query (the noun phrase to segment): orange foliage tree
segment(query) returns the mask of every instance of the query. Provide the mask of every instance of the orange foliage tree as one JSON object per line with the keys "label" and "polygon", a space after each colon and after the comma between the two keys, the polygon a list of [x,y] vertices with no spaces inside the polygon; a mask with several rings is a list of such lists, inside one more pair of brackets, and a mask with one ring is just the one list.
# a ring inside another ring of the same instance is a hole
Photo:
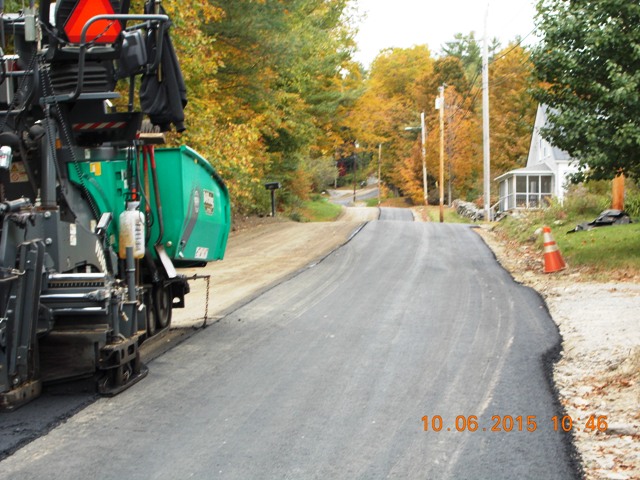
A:
{"label": "orange foliage tree", "polygon": [[420,113],[428,107],[419,103],[417,84],[423,79],[433,74],[433,59],[427,46],[418,46],[407,49],[390,49],[381,52],[372,64],[365,86],[365,91],[353,108],[348,123],[353,140],[357,140],[363,149],[377,155],[378,144],[383,144],[382,181],[404,191],[410,191],[417,184],[422,185],[421,162],[417,173],[415,165],[410,165],[411,153],[416,140],[420,138],[419,133],[405,131],[406,127],[420,126]]}
{"label": "orange foliage tree", "polygon": [[[469,62],[457,55],[449,54],[433,59],[426,47],[415,47],[411,49],[396,49],[383,51],[373,64],[366,85],[367,89],[353,111],[354,129],[370,148],[384,142],[386,160],[383,166],[383,179],[391,183],[416,204],[422,203],[423,191],[420,134],[404,132],[403,126],[419,126],[419,113],[425,111],[427,131],[426,157],[430,203],[436,203],[438,198],[437,183],[439,172],[439,114],[434,108],[439,86],[445,85],[445,198],[448,202],[456,198],[475,200],[482,194],[482,143],[481,72],[469,66]],[[532,81],[529,52],[521,47],[513,45],[496,54],[490,65],[490,111],[492,166],[493,177],[522,164],[527,155],[535,112],[535,104],[529,93]],[[461,37],[466,42],[474,41],[473,36]]]}
{"label": "orange foliage tree", "polygon": [[490,68],[490,113],[492,176],[496,177],[512,169],[525,166],[532,134],[536,108],[536,102],[529,93],[534,85],[532,74],[533,67],[530,58],[530,52],[522,47],[517,45],[508,47],[497,54]]}

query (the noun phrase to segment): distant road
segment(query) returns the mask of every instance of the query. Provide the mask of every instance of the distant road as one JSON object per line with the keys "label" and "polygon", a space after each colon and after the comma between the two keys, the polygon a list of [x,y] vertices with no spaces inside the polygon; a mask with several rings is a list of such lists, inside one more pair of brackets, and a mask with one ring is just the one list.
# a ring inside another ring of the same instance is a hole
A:
{"label": "distant road", "polygon": [[370,222],[360,233],[321,262],[277,286],[152,362],[148,378],[115,398],[101,399],[0,463],[0,479],[83,479],[89,476],[102,479],[386,479],[578,479],[572,463],[569,435],[553,429],[553,416],[563,416],[549,382],[549,358],[559,349],[559,335],[538,294],[513,282],[480,239],[467,225],[411,222],[407,211],[383,209],[379,221]]}
{"label": "distant road", "polygon": [[[353,190],[330,190],[331,202],[345,206],[350,206],[354,205],[353,196]],[[375,186],[370,186],[362,189],[356,190],[356,202],[365,201],[372,198],[377,198],[378,194],[378,188]]]}
{"label": "distant road", "polygon": [[389,221],[405,221],[412,222],[414,219],[412,211],[408,209],[402,208],[381,208],[380,216],[380,220]]}

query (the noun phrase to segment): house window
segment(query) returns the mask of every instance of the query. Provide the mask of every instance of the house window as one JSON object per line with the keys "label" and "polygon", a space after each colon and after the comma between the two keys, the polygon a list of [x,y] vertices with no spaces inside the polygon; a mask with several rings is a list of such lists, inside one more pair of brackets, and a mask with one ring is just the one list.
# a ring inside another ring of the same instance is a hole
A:
{"label": "house window", "polygon": [[528,176],[528,208],[540,208],[540,203],[539,193],[540,178],[539,176]]}
{"label": "house window", "polygon": [[542,164],[545,156],[545,151],[543,142],[541,138],[539,139],[538,152],[538,157],[537,162],[538,164]]}
{"label": "house window", "polygon": [[527,199],[527,195],[525,194],[516,194],[516,208],[528,208]]}
{"label": "house window", "polygon": [[545,176],[541,176],[540,179],[541,185],[540,190],[542,205],[544,207],[550,205],[552,194],[552,177],[549,175]]}

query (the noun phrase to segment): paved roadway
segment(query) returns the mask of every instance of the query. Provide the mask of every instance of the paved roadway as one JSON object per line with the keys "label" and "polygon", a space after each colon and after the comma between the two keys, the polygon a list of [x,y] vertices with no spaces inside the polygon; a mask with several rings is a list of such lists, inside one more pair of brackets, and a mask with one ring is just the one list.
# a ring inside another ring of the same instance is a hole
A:
{"label": "paved roadway", "polygon": [[[341,190],[329,190],[331,197],[331,202],[343,206],[354,206],[353,191],[343,189]],[[374,186],[369,186],[356,190],[356,202],[363,202],[372,198],[377,198],[378,194],[378,188]]]}
{"label": "paved roadway", "polygon": [[[410,222],[410,212],[384,209],[380,221],[370,223],[348,243],[320,263],[279,286],[153,361],[147,379],[113,399],[100,399],[58,427],[0,462],[0,479],[85,479],[89,474],[102,479],[215,479],[513,479],[576,479],[568,435],[554,431],[552,417],[561,414],[549,382],[549,361],[560,345],[557,330],[536,293],[517,284],[498,265],[478,236],[468,226]],[[423,416],[442,417],[442,431],[424,431]],[[463,427],[470,416],[477,416],[478,428],[474,433]],[[504,432],[508,415],[514,418],[513,432]],[[503,431],[490,431],[498,422]],[[520,432],[517,417],[523,416]]]}

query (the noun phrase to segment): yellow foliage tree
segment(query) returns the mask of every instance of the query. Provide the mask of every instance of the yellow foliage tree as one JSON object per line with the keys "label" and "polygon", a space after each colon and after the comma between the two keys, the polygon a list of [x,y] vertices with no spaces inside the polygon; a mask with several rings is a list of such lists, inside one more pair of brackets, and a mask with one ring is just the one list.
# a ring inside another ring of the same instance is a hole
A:
{"label": "yellow foliage tree", "polygon": [[508,47],[497,54],[490,68],[490,115],[492,176],[496,177],[512,169],[525,166],[532,134],[536,108],[536,102],[529,93],[534,85],[532,74],[533,67],[530,58],[530,52],[522,47],[517,45]]}
{"label": "yellow foliage tree", "polygon": [[418,135],[414,132],[406,132],[404,128],[420,126],[420,113],[430,107],[419,101],[419,82],[433,74],[434,61],[427,46],[417,46],[409,49],[394,48],[382,51],[374,61],[365,86],[365,91],[353,108],[348,123],[354,141],[358,141],[362,148],[377,155],[378,144],[383,144],[382,178],[385,183],[393,185],[402,191],[413,192],[417,184],[422,185],[422,168],[420,162],[419,171],[413,166],[411,153]]}

